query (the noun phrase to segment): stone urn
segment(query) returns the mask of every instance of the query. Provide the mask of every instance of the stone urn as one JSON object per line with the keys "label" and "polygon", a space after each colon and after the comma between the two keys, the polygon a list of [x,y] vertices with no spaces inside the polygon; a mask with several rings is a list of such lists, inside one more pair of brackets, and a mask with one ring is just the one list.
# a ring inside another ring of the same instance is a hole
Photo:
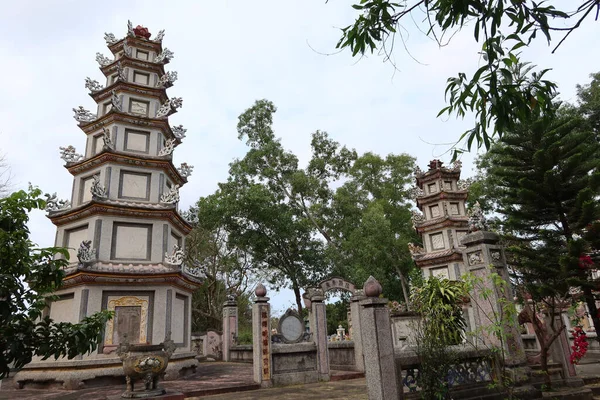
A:
{"label": "stone urn", "polygon": [[[166,390],[158,387],[158,382],[166,369],[170,358],[176,347],[169,334],[163,343],[157,345],[143,344],[129,344],[127,339],[117,348],[117,352],[122,362],[127,385],[126,391],[120,396],[124,398],[148,398],[165,394]],[[143,390],[135,390],[134,385],[136,380],[142,381],[144,385]]]}

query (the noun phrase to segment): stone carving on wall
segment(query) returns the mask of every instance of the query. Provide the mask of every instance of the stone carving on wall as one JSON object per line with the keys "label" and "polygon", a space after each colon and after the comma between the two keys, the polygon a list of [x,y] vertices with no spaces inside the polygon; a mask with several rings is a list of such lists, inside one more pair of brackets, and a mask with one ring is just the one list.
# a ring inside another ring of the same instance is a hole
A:
{"label": "stone carving on wall", "polygon": [[469,222],[468,220],[469,228],[469,232],[484,231],[488,229],[487,221],[481,209],[479,202],[477,202],[468,210]]}
{"label": "stone carving on wall", "polygon": [[197,265],[192,267],[190,267],[185,264],[184,265],[183,271],[187,274],[197,278],[202,279],[206,278],[206,274],[204,270],[201,266]]}
{"label": "stone carving on wall", "polygon": [[103,136],[102,136],[104,147],[110,149],[110,150],[114,150],[115,148],[115,146],[110,136],[110,133],[108,129],[104,127],[103,128]]}
{"label": "stone carving on wall", "polygon": [[162,194],[161,198],[160,199],[160,203],[170,204],[174,204],[178,202],[180,200],[179,191],[179,185],[175,185],[167,192]]}
{"label": "stone carving on wall", "polygon": [[119,61],[117,64],[117,81],[127,82],[128,68],[122,68],[121,64]]}
{"label": "stone carving on wall", "polygon": [[181,97],[177,98],[178,97],[165,101],[161,106],[157,112],[156,114],[156,118],[164,118],[166,117],[176,110],[182,107],[182,99]]}
{"label": "stone carving on wall", "polygon": [[127,31],[128,29],[127,35],[131,37],[135,37],[135,34],[133,26],[130,20],[128,20],[127,27]]}
{"label": "stone carving on wall", "polygon": [[173,246],[173,248],[172,252],[170,255],[167,251],[165,254],[165,263],[178,266],[182,264],[184,260],[184,254],[185,256],[183,249],[177,244]]}
{"label": "stone carving on wall", "polygon": [[160,30],[154,39],[155,42],[162,42],[163,39],[165,34],[165,30],[163,29],[164,30]]}
{"label": "stone carving on wall", "polygon": [[498,250],[490,250],[490,256],[492,260],[492,261],[496,262],[500,262],[501,260],[501,252]]}
{"label": "stone carving on wall", "polygon": [[178,79],[178,75],[176,71],[169,71],[162,75],[156,85],[156,87],[171,86],[172,86],[174,82]]}
{"label": "stone carving on wall", "polygon": [[472,182],[472,179],[470,178],[466,178],[468,179],[462,180],[463,179],[457,181],[458,190],[464,191],[468,190]]}
{"label": "stone carving on wall", "polygon": [[84,157],[84,156],[76,152],[76,150],[74,146],[70,145],[66,147],[58,147],[61,151],[61,159],[68,163],[76,162],[81,161]]}
{"label": "stone carving on wall", "polygon": [[90,111],[83,108],[83,106],[79,106],[77,109],[73,108],[74,114],[75,112],[74,119],[75,119],[79,122],[89,122],[93,121],[97,118],[96,114],[91,113]]}
{"label": "stone carving on wall", "polygon": [[112,63],[112,59],[111,61],[108,57],[106,57],[102,54],[98,52],[96,54],[96,60],[99,64],[102,68],[103,67]]}
{"label": "stone carving on wall", "polygon": [[85,82],[85,88],[89,90],[93,93],[103,89],[103,87],[97,80],[93,80],[89,77],[86,77]]}
{"label": "stone carving on wall", "polygon": [[93,178],[93,182],[91,187],[90,190],[93,198],[98,198],[102,199],[107,198],[107,194],[105,189],[101,184],[99,175],[95,175],[91,178]]}
{"label": "stone carving on wall", "polygon": [[106,33],[105,31],[104,38],[106,44],[110,46],[118,41],[113,33]]}
{"label": "stone carving on wall", "polygon": [[171,127],[171,129],[173,133],[177,139],[181,140],[187,136],[185,135],[188,129],[183,128],[182,124],[177,126]]}
{"label": "stone carving on wall", "polygon": [[167,156],[172,154],[174,150],[177,145],[177,143],[175,139],[167,139],[164,146],[158,153],[158,156]]}
{"label": "stone carving on wall", "polygon": [[90,240],[83,240],[80,245],[77,252],[77,258],[81,264],[86,264],[92,262],[96,260],[96,249],[91,247],[92,241]]}
{"label": "stone carving on wall", "polygon": [[419,211],[415,210],[411,210],[412,217],[411,217],[413,225],[416,225],[421,223],[425,221],[425,216]]}
{"label": "stone carving on wall", "polygon": [[174,52],[171,51],[167,48],[165,48],[161,53],[154,58],[153,62],[158,63],[166,63],[170,61],[174,56]]}
{"label": "stone carving on wall", "polygon": [[111,111],[114,110],[121,112],[122,112],[122,103],[120,99],[115,90],[112,90],[111,93],[111,105],[112,103]]}
{"label": "stone carving on wall", "polygon": [[191,175],[194,168],[193,166],[188,164],[184,162],[180,166],[177,170],[182,177],[187,178]]}
{"label": "stone carving on wall", "polygon": [[414,244],[415,243],[408,243],[408,248],[411,255],[413,256],[421,254],[423,254],[426,252],[424,248]]}
{"label": "stone carving on wall", "polygon": [[482,255],[480,251],[476,251],[478,252],[469,253],[468,255],[468,259],[469,265],[472,265],[481,264],[483,261]]}
{"label": "stone carving on wall", "polygon": [[56,192],[51,195],[47,193],[44,195],[46,198],[46,202],[45,211],[51,212],[70,208],[71,204],[69,200],[58,199]]}
{"label": "stone carving on wall", "polygon": [[422,197],[425,195],[424,191],[420,187],[416,186],[409,189],[408,194],[411,199],[415,200],[420,197]]}

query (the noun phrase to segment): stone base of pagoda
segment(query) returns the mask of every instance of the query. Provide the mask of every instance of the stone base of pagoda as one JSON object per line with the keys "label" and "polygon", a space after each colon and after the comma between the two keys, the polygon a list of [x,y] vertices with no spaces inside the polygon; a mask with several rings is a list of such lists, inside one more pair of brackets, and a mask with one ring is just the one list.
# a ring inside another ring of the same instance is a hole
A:
{"label": "stone base of pagoda", "polygon": [[[57,388],[69,390],[75,390],[93,387],[125,384],[125,377],[121,360],[117,357],[113,355],[96,358],[75,360],[49,360],[30,363],[15,375],[12,380],[18,389],[42,389]],[[180,353],[176,351],[171,358],[164,376],[163,380],[173,380],[194,373],[198,363],[193,352]]]}

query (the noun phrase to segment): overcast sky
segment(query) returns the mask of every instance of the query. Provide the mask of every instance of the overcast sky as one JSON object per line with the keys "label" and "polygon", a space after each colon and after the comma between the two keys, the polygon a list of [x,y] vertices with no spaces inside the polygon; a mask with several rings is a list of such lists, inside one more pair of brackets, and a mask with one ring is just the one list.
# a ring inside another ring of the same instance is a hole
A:
{"label": "overcast sky", "polygon": [[[12,170],[14,189],[25,188],[30,181],[46,192],[58,192],[60,198],[69,198],[73,177],[64,169],[58,147],[71,144],[83,153],[85,137],[73,117],[72,108],[80,106],[93,110],[95,106],[83,85],[86,75],[105,84],[95,58],[96,51],[110,56],[103,39],[104,32],[113,32],[117,38],[125,37],[127,21],[148,27],[152,35],[165,28],[163,44],[176,54],[166,69],[178,71],[179,79],[167,94],[183,98],[183,108],[170,119],[171,125],[183,124],[188,130],[187,136],[175,152],[174,163],[188,162],[196,167],[181,193],[181,208],[186,209],[200,197],[214,193],[218,183],[227,179],[229,161],[246,153],[246,147],[237,138],[237,117],[257,99],[268,98],[279,108],[275,116],[275,130],[285,146],[306,162],[309,155],[310,134],[318,129],[326,131],[336,140],[362,153],[368,151],[381,154],[405,152],[415,156],[423,169],[431,158],[451,159],[443,144],[453,142],[474,121],[436,118],[438,111],[445,106],[443,94],[447,77],[476,70],[479,60],[471,29],[457,34],[448,46],[441,48],[409,24],[405,33],[406,45],[417,63],[398,44],[395,54],[399,72],[377,55],[354,60],[347,51],[333,55],[341,28],[351,23],[356,14],[348,0],[244,1],[80,1],[20,0],[4,4],[0,13],[1,84],[0,109],[0,150]],[[590,19],[565,42],[554,56],[542,39],[525,52],[525,58],[539,65],[553,69],[547,77],[559,83],[562,99],[575,102],[575,84],[588,82],[588,74],[600,70],[600,54],[597,43],[597,24]],[[33,239],[42,246],[53,245],[55,229],[42,212],[32,214],[30,227]],[[273,307],[280,310],[292,304],[291,292],[275,297]],[[463,176],[471,175],[473,154],[463,156]]]}

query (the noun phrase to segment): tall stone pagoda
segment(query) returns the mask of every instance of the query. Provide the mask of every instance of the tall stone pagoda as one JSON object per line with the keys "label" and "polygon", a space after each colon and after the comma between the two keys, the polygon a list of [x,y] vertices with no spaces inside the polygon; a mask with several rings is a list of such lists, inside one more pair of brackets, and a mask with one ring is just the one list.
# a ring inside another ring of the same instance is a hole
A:
{"label": "tall stone pagoda", "polygon": [[466,211],[465,203],[468,196],[468,181],[460,181],[461,167],[460,161],[455,162],[451,168],[443,167],[443,163],[438,160],[432,160],[429,164],[429,169],[424,173],[418,166],[415,171],[416,185],[413,189],[413,197],[420,212],[413,211],[413,224],[417,232],[422,238],[423,247],[410,244],[409,249],[417,266],[422,270],[425,277],[434,276],[457,281],[466,272],[463,261],[462,247],[459,240],[468,232],[469,218]]}
{"label": "tall stone pagoda", "polygon": [[[182,98],[168,98],[166,91],[177,78],[177,73],[164,71],[174,54],[162,45],[164,30],[152,38],[147,28],[128,23],[127,36],[119,40],[111,33],[105,34],[106,43],[113,57],[109,58],[97,52],[95,57],[106,80],[105,86],[87,77],[85,85],[98,108],[95,114],[81,107],[73,110],[79,127],[86,136],[86,151],[81,155],[71,146],[60,148],[65,167],[74,177],[71,201],[59,200],[55,196],[48,196],[48,217],[57,228],[55,245],[69,248],[70,260],[58,299],[49,305],[48,316],[57,321],[74,322],[101,310],[114,310],[114,318],[106,324],[102,343],[97,351],[78,360],[53,362],[51,367],[70,368],[80,366],[85,362],[87,380],[99,375],[123,374],[115,349],[126,335],[130,343],[160,344],[169,334],[178,347],[169,366],[170,370],[189,367],[195,363],[191,349],[191,294],[202,283],[199,271],[184,265],[185,236],[193,229],[177,210],[180,189],[187,181],[193,167],[184,163],[178,168],[172,162],[173,150],[181,143],[186,131],[182,126],[170,127],[168,118],[182,106]],[[20,375],[42,370],[47,363],[31,363]],[[102,367],[101,373],[93,369],[95,359]]]}

